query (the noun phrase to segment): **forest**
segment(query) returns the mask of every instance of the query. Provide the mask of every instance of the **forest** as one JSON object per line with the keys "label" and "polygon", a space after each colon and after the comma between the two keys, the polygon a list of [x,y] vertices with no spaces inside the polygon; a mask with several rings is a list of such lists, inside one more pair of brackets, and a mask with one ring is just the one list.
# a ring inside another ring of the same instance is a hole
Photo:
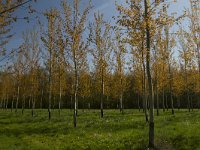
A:
{"label": "forest", "polygon": [[[59,7],[52,7],[41,12],[33,6],[41,0],[0,0],[0,149],[106,149],[139,149],[196,150],[200,149],[200,110],[200,0],[132,0],[116,1],[114,7],[117,14],[108,20],[103,12],[97,11],[93,13],[94,4],[98,0],[66,0],[58,1]],[[13,39],[16,35],[13,28],[17,22],[25,21],[28,26],[31,18],[36,22],[32,29],[23,31],[20,45],[10,49],[8,45],[14,45]],[[178,14],[176,8],[172,11],[171,7],[177,3],[186,3],[190,5]],[[17,13],[20,9],[24,9],[28,15],[22,17]]]}

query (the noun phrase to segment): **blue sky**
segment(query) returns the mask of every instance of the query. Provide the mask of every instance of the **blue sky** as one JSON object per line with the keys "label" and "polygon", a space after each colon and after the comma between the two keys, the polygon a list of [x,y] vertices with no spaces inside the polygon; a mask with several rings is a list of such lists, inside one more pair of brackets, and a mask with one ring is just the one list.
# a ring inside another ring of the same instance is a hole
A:
{"label": "blue sky", "polygon": [[[11,25],[13,26],[12,33],[15,33],[15,35],[7,46],[9,48],[15,48],[19,46],[22,41],[22,32],[32,29],[33,27],[37,25],[37,23],[36,19],[32,14],[32,16],[27,13],[27,9],[25,8],[29,6],[27,4],[25,7],[21,7],[20,9],[16,11],[15,15],[19,18],[23,18],[24,17],[29,16],[30,20],[29,24],[28,22],[22,19],[20,19],[15,23]],[[92,21],[93,17],[93,13],[97,11],[103,12],[106,20],[111,20],[112,18],[117,12],[115,8],[115,0],[92,0],[93,8],[88,18],[89,21]],[[37,3],[31,2],[33,3],[30,3],[33,7],[35,9],[39,12],[43,12],[51,8],[51,7],[55,7],[60,8],[60,4],[61,0],[37,0]],[[88,4],[89,0],[82,0],[80,7],[83,8]],[[41,18],[42,23],[46,22],[46,19],[40,15],[39,15]],[[120,4],[120,1],[124,1],[122,0],[117,0]],[[68,0],[71,1],[73,0]]]}
{"label": "blue sky", "polygon": [[[93,16],[94,12],[99,11],[102,13],[104,13],[104,16],[105,20],[112,20],[112,17],[118,14],[118,13],[115,6],[115,2],[124,4],[126,0],[92,0],[93,8],[91,12],[88,17],[89,22],[90,21],[93,21]],[[32,29],[33,27],[37,25],[37,22],[34,16],[32,16],[34,15],[30,16],[30,22],[28,23],[22,19],[18,20],[17,22],[12,25],[13,26],[12,33],[15,33],[15,36],[12,38],[7,46],[8,49],[15,48],[17,48],[20,44],[22,41],[22,32]],[[52,7],[57,7],[59,10],[59,7],[61,0],[37,0],[37,3],[32,2],[30,3],[33,7],[35,9],[39,12],[43,12],[48,9]],[[170,6],[169,13],[173,12],[177,12],[178,14],[176,15],[180,15],[183,11],[184,9],[189,7],[189,0],[177,0],[177,3]],[[15,15],[18,17],[22,18],[28,15],[26,7],[29,5],[25,5],[27,6],[23,7],[16,11]],[[82,0],[80,6],[82,8],[88,4],[89,0]],[[46,22],[46,19],[40,15],[41,19],[42,22]],[[73,2],[73,0],[72,0],[68,0],[66,1]],[[175,26],[173,30],[177,29],[175,28]],[[172,1],[174,0],[169,0]]]}

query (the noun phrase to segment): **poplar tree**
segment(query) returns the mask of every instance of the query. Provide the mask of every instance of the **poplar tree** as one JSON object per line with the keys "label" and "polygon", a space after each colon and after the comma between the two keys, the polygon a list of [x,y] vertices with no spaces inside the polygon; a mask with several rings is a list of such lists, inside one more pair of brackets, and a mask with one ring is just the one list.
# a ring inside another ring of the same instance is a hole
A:
{"label": "poplar tree", "polygon": [[116,94],[118,95],[117,93],[119,93],[120,105],[120,112],[123,113],[124,104],[123,103],[123,96],[125,88],[124,69],[125,71],[125,51],[126,53],[125,44],[122,40],[124,40],[120,37],[123,35],[119,32],[121,31],[116,31],[115,39],[116,43],[116,46],[114,48],[115,57],[116,65],[116,72],[115,70],[118,80],[114,83],[118,85],[117,88],[117,90]]}
{"label": "poplar tree", "polygon": [[153,1],[151,4],[150,0],[138,0],[134,1],[132,0],[128,0],[130,1],[126,1],[127,6],[117,5],[117,8],[120,13],[118,17],[118,21],[120,25],[126,29],[127,29],[127,33],[130,43],[139,38],[141,42],[143,37],[144,41],[144,44],[146,64],[146,72],[148,84],[148,93],[150,109],[149,118],[149,147],[154,147],[154,99],[153,90],[152,75],[151,71],[152,61],[152,55],[151,57],[153,46],[153,41],[155,38],[157,32],[161,25],[163,26],[164,25],[172,23],[175,19],[172,17],[167,18],[162,15],[157,15],[160,14],[160,7],[163,7],[168,8],[169,6],[165,1],[159,0]]}
{"label": "poplar tree", "polygon": [[73,96],[74,94],[74,107],[73,124],[75,128],[77,124],[77,97],[79,85],[79,81],[80,71],[87,61],[87,59],[86,61],[88,45],[89,46],[87,41],[83,39],[83,34],[85,31],[85,26],[88,14],[91,7],[90,3],[81,13],[80,8],[80,0],[74,0],[73,4],[73,8],[68,2],[64,1],[61,4],[61,6],[63,11],[63,15],[64,17],[62,18],[64,25],[64,29],[67,43],[66,52],[68,54],[68,58],[70,62],[70,66],[72,67],[74,83],[73,85],[74,91]]}
{"label": "poplar tree", "polygon": [[95,68],[96,76],[99,80],[100,88],[100,103],[101,117],[105,116],[104,115],[103,108],[103,103],[105,95],[105,78],[108,71],[108,66],[110,58],[111,51],[112,49],[111,28],[110,24],[104,21],[103,18],[103,14],[97,13],[95,13],[94,16],[94,23],[89,25],[91,26],[89,27],[90,31],[90,35],[89,39],[91,43],[92,48],[91,53],[93,57],[93,60]]}
{"label": "poplar tree", "polygon": [[42,34],[41,39],[47,51],[48,52],[45,52],[47,64],[48,76],[48,115],[49,121],[51,118],[51,114],[52,96],[52,79],[53,73],[52,71],[54,66],[53,65],[53,56],[55,56],[56,48],[55,42],[55,38],[54,36],[56,32],[56,25],[58,20],[59,12],[54,8],[53,7],[50,11],[45,13],[46,18],[47,16],[48,24],[48,29],[47,33],[43,33],[43,36]]}

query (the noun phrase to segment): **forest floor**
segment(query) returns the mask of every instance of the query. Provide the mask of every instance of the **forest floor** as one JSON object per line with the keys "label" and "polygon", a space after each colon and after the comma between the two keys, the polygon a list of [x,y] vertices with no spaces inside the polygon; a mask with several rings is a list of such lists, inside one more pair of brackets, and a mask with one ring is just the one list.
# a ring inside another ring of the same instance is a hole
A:
{"label": "forest floor", "polygon": [[[125,110],[124,114],[120,114],[119,110],[105,110],[104,118],[100,118],[99,110],[85,110],[83,113],[82,109],[78,111],[77,128],[73,128],[72,119],[73,121],[73,111],[67,110],[62,110],[60,118],[59,115],[58,110],[52,110],[52,118],[50,122],[48,119],[48,115],[47,110],[35,110],[35,114],[33,118],[31,115],[31,110],[25,110],[23,116],[20,109],[17,113],[8,111],[0,110],[0,150],[15,150],[20,149],[28,150],[63,149],[68,150],[73,149],[77,150],[82,149],[92,150],[99,149],[99,150],[122,149],[127,150],[131,149],[136,150],[142,150],[147,149],[148,139],[148,123],[145,122],[143,113],[136,110]],[[155,137],[156,149],[165,150],[200,150],[200,110],[194,110],[193,112],[189,112],[186,110],[175,111],[175,115],[171,115],[171,110],[164,112],[160,109],[160,116],[155,116]]]}

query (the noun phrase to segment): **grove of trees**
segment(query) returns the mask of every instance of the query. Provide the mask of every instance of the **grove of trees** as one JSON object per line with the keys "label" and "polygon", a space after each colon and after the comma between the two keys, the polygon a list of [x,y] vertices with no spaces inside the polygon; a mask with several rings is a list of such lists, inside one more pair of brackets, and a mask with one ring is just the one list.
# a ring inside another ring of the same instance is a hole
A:
{"label": "grove of trees", "polygon": [[[176,109],[187,108],[189,112],[196,108],[200,109],[200,1],[196,0],[190,0],[190,8],[186,10],[179,16],[174,13],[169,14],[168,9],[177,1],[149,0],[126,0],[125,5],[116,3],[116,8],[119,13],[118,16],[114,17],[115,25],[105,20],[103,13],[99,12],[95,12],[93,22],[88,22],[88,17],[92,8],[92,0],[84,9],[80,5],[80,0],[74,0],[72,4],[67,1],[62,1],[60,4],[61,9],[53,8],[44,12],[43,15],[46,19],[46,24],[41,23],[31,31],[27,31],[23,33],[23,41],[19,47],[13,50],[4,48],[7,43],[12,41],[12,33],[10,29],[17,17],[13,16],[13,13],[23,1],[6,0],[0,2],[0,108],[6,110],[10,108],[13,111],[18,112],[20,107],[22,113],[27,109],[31,109],[33,118],[37,108],[44,109],[48,109],[48,119],[50,120],[52,115],[51,110],[56,108],[61,114],[61,109],[74,109],[73,121],[74,127],[78,126],[78,109],[99,109],[100,116],[105,117],[104,109],[118,109],[123,114],[128,109],[138,108],[144,112],[144,121],[149,122],[149,146],[154,148],[154,106],[156,109],[156,115],[162,114],[161,110],[166,111],[170,108],[173,116],[176,112]],[[174,26],[178,27],[177,31],[172,30]],[[188,24],[183,23],[183,20],[187,20]]]}

